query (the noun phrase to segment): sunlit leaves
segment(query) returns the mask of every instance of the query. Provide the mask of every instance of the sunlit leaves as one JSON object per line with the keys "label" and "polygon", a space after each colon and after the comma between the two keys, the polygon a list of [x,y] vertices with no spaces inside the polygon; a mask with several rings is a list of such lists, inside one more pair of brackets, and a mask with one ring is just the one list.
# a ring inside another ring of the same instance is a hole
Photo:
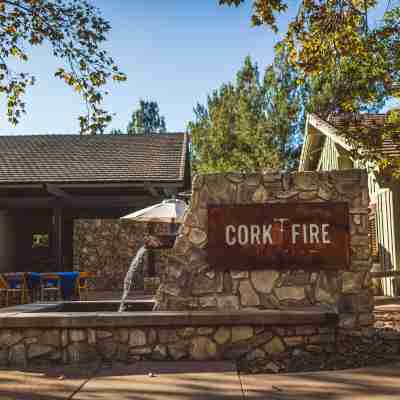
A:
{"label": "sunlit leaves", "polygon": [[[321,111],[325,117],[332,112],[346,113],[352,117],[361,111],[377,109],[389,98],[400,98],[400,6],[395,3],[384,3],[386,10],[383,20],[374,25],[370,25],[370,15],[373,8],[378,5],[378,0],[301,0],[297,15],[289,24],[284,40],[277,46],[287,49],[288,62],[299,72],[298,83],[313,94],[311,109]],[[393,137],[393,132],[400,132],[400,117],[389,124],[387,123],[378,131],[370,131],[367,126],[359,132],[352,130],[350,123],[346,123],[340,133],[355,149],[355,157],[377,163],[383,168],[392,169],[395,176],[399,163],[385,158],[379,147],[386,137]],[[252,20],[258,24],[262,23],[276,30],[275,13],[285,11],[285,4],[274,0],[252,0],[254,13]],[[219,0],[219,4],[238,6],[246,0]]]}
{"label": "sunlit leaves", "polygon": [[94,134],[98,132],[102,133],[112,116],[101,108],[101,103],[106,92],[104,88],[108,81],[120,82],[126,80],[125,74],[121,72],[113,60],[102,47],[110,28],[109,23],[100,16],[98,10],[88,2],[84,0],[0,0],[0,92],[7,98],[7,118],[15,125],[25,111],[25,104],[22,100],[28,86],[34,84],[34,78],[25,73],[15,72],[10,67],[11,58],[23,61],[29,60],[26,51],[27,45],[34,46],[40,45],[46,42],[50,45],[53,55],[61,60],[64,66],[55,71],[55,75],[83,97],[86,104],[86,113],[79,118],[81,133]]}
{"label": "sunlit leaves", "polygon": [[[280,0],[254,0],[253,4],[253,8],[252,23],[255,25],[268,24],[274,31],[278,30],[276,23],[275,13],[284,12],[287,8],[287,4]],[[219,4],[221,5],[225,4],[231,6],[238,6],[246,0],[219,0]]]}

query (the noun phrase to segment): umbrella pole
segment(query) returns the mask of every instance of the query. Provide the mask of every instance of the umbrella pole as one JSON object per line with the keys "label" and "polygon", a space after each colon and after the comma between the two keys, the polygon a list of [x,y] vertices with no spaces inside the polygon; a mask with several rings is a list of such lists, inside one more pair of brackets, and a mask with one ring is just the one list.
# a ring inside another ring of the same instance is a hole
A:
{"label": "umbrella pole", "polygon": [[177,233],[178,228],[178,224],[175,222],[175,218],[171,218],[171,221],[169,229],[169,233],[172,235],[176,235]]}

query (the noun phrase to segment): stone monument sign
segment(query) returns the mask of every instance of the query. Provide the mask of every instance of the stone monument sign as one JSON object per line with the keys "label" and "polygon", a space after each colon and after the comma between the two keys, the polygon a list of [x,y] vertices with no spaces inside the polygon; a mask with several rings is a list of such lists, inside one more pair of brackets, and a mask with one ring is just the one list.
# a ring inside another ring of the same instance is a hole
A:
{"label": "stone monument sign", "polygon": [[163,275],[156,298],[158,310],[221,310],[294,309],[305,307],[327,307],[339,314],[339,326],[350,329],[369,326],[373,323],[373,301],[370,276],[371,258],[368,231],[368,214],[369,198],[366,172],[359,170],[283,173],[256,173],[248,174],[232,173],[199,175],[193,180],[191,201]]}
{"label": "stone monument sign", "polygon": [[331,269],[349,269],[349,236],[348,207],[347,203],[326,202],[328,203],[266,204],[208,206],[208,261],[211,267],[222,270],[277,269],[303,269],[308,270]]}
{"label": "stone monument sign", "polygon": [[371,287],[371,258],[368,231],[368,208],[369,202],[366,172],[357,170],[342,171],[297,173],[213,174],[198,176],[193,180],[191,201],[172,251],[168,253],[168,258],[157,294],[155,312],[99,313],[74,313],[57,311],[46,305],[27,305],[25,313],[17,310],[0,314],[0,365],[26,366],[27,362],[80,362],[107,360],[131,361],[146,360],[236,360],[240,371],[259,372],[280,372],[337,368],[337,360],[344,360],[341,366],[360,366],[359,360],[369,360],[369,353],[375,354],[382,349],[390,355],[399,344],[382,345],[374,337],[373,297]]}

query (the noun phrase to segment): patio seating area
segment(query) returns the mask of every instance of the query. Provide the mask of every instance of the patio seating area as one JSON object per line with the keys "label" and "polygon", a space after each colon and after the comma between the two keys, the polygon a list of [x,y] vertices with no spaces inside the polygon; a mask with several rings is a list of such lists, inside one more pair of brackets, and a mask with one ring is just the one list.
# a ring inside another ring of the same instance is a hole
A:
{"label": "patio seating area", "polygon": [[0,307],[5,307],[33,302],[42,301],[83,300],[87,300],[90,286],[88,282],[94,278],[94,274],[88,272],[71,271],[67,272],[48,272],[44,273],[30,272],[22,272],[6,273],[0,274]]}

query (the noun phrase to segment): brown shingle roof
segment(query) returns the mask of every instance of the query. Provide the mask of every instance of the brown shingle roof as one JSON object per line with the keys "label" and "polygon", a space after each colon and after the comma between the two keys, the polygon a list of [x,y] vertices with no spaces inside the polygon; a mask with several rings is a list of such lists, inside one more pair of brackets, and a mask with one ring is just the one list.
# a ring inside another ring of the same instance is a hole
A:
{"label": "brown shingle roof", "polygon": [[355,114],[357,115],[352,114],[348,115],[344,114],[333,114],[328,117],[327,121],[337,128],[342,128],[348,123],[350,123],[350,126],[356,127],[357,126],[363,126],[371,128],[375,128],[378,129],[382,127],[385,121],[386,114]]}
{"label": "brown shingle roof", "polygon": [[[329,116],[327,120],[331,125],[338,129],[348,128],[351,129],[366,129],[371,135],[383,128],[387,114],[368,114],[346,115],[339,114]],[[400,157],[400,138],[397,142],[390,139],[385,139],[382,144],[381,150],[383,155],[390,157]]]}
{"label": "brown shingle roof", "polygon": [[142,135],[103,135],[91,136],[69,135],[42,135],[0,136],[0,183],[26,183],[119,182],[151,181],[170,182],[183,181],[185,172],[186,150],[186,136],[182,133],[170,133],[168,134]]}

